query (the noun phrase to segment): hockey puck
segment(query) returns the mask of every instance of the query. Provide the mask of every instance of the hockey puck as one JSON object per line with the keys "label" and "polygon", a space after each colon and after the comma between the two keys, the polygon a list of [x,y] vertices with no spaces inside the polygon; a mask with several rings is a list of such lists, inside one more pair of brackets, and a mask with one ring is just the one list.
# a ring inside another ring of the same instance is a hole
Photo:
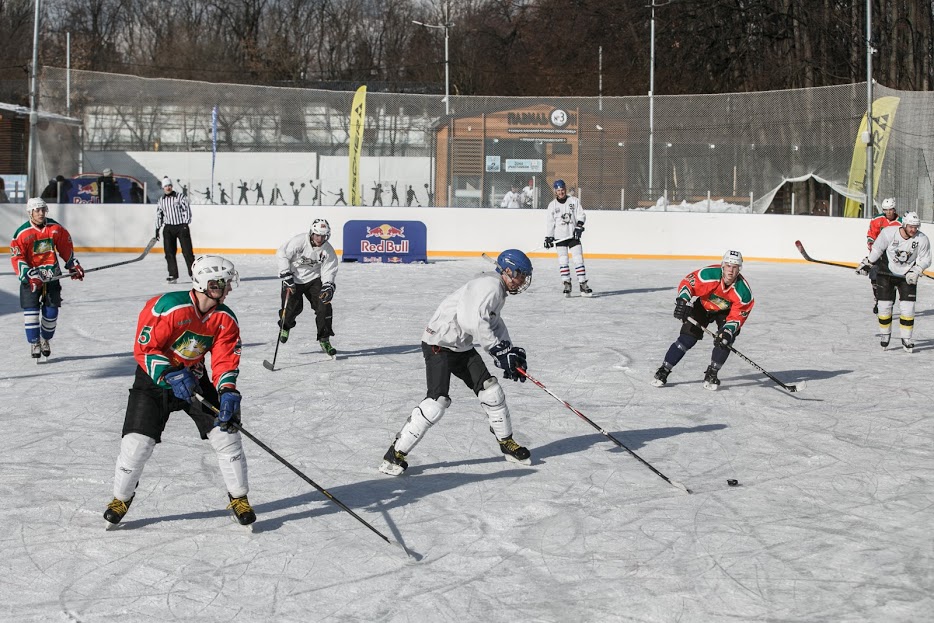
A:
{"label": "hockey puck", "polygon": [[727,482],[728,485],[732,487],[738,486],[738,480],[734,479],[728,479]]}

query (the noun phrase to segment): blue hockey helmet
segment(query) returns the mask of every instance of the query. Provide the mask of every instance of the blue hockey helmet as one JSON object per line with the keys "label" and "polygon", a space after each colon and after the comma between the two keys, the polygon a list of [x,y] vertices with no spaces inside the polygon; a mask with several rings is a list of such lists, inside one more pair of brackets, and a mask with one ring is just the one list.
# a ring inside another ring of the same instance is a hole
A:
{"label": "blue hockey helmet", "polygon": [[510,289],[507,284],[507,288],[510,294],[517,294],[524,291],[531,285],[533,268],[530,260],[526,254],[520,250],[516,249],[508,249],[501,252],[496,261],[498,274],[506,274],[514,278],[522,277],[524,278],[520,284],[514,288]]}
{"label": "blue hockey helmet", "polygon": [[560,179],[559,179],[554,182],[553,187],[554,190],[563,189],[567,190],[566,189],[566,184],[564,180]]}

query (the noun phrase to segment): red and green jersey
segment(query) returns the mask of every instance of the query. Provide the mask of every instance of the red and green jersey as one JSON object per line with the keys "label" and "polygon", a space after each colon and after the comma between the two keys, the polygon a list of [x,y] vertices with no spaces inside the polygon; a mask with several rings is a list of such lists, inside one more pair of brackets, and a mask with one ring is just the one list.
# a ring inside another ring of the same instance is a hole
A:
{"label": "red and green jersey", "polygon": [[888,220],[884,214],[878,215],[871,220],[867,232],[867,245],[870,251],[872,250],[872,246],[882,230],[887,227],[901,225],[901,218],[899,217],[892,221]]}
{"label": "red and green jersey", "polygon": [[736,334],[746,320],[754,305],[754,300],[749,284],[741,273],[730,287],[724,288],[722,281],[722,269],[720,264],[702,268],[687,275],[680,283],[678,289],[678,297],[689,300],[696,295],[706,310],[713,314],[726,312],[726,321],[723,328]]}
{"label": "red and green jersey", "polygon": [[38,268],[44,280],[62,274],[58,260],[58,254],[67,263],[73,258],[74,252],[72,240],[68,231],[56,221],[47,218],[44,226],[38,227],[29,220],[17,229],[11,242],[11,261],[13,269],[19,280],[24,283],[28,282],[27,272],[33,268]]}
{"label": "red and green jersey", "polygon": [[226,388],[235,389],[238,375],[241,350],[239,326],[235,314],[225,305],[221,304],[204,314],[200,313],[196,305],[193,291],[178,291],[154,297],[147,302],[139,316],[136,342],[134,346],[134,358],[156,383],[164,387],[169,387],[162,377],[169,368],[192,367],[203,361],[206,353],[211,352],[210,365],[213,385],[219,390]]}

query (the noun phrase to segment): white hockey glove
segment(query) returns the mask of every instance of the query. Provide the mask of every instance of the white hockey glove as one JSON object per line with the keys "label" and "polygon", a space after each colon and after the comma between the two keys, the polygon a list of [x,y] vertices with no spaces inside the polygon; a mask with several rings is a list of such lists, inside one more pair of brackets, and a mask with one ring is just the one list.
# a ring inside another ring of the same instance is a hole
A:
{"label": "white hockey glove", "polygon": [[856,275],[868,275],[872,265],[867,256],[862,259],[856,270]]}
{"label": "white hockey glove", "polygon": [[917,284],[922,273],[922,269],[917,266],[913,266],[905,275],[905,280],[908,285],[915,285]]}

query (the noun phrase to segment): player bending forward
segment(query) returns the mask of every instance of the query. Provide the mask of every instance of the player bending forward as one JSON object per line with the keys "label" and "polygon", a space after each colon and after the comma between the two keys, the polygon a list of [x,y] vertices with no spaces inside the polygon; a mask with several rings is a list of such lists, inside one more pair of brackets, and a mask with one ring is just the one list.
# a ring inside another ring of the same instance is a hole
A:
{"label": "player bending forward", "polygon": [[718,373],[730,354],[729,346],[734,342],[754,305],[754,300],[748,282],[740,273],[743,262],[741,252],[731,250],[724,254],[720,265],[707,266],[689,274],[679,284],[674,316],[683,322],[679,337],[669,348],[662,364],[655,373],[653,384],[659,387],[665,385],[672,369],[704,334],[704,330],[687,320],[692,317],[703,328],[712,322],[716,323],[718,329],[711,357],[711,362],[705,372],[704,387],[709,390],[717,390],[720,384]]}
{"label": "player bending forward", "polygon": [[932,256],[928,237],[920,231],[920,218],[915,212],[908,212],[902,218],[902,227],[885,227],[877,237],[868,256],[861,261],[856,272],[861,275],[869,274],[875,263],[877,269],[875,293],[878,299],[878,318],[881,334],[880,343],[883,349],[887,347],[891,338],[893,309],[896,291],[900,300],[900,332],[902,345],[905,351],[912,353],[914,346],[912,336],[914,325],[914,313],[918,281],[924,270],[932,265]]}
{"label": "player bending forward", "polygon": [[13,270],[20,282],[20,305],[23,310],[26,337],[31,349],[31,356],[37,360],[42,356],[48,358],[51,354],[50,340],[54,337],[59,312],[62,302],[60,280],[51,278],[62,275],[56,251],[60,254],[72,279],[83,280],[84,271],[74,255],[72,239],[68,231],[56,221],[47,218],[48,206],[42,198],[30,198],[25,209],[30,219],[17,229],[10,245]]}
{"label": "player bending forward", "polygon": [[495,273],[483,273],[444,299],[430,320],[422,338],[422,350],[425,361],[427,384],[427,396],[414,410],[384,456],[380,471],[389,475],[400,475],[408,468],[406,457],[432,426],[440,420],[451,403],[449,392],[451,375],[458,377],[477,395],[501,450],[507,460],[526,465],[531,464],[530,451],[513,440],[510,414],[501,385],[489,372],[475,345],[483,346],[495,359],[495,365],[504,370],[503,378],[524,382],[526,377],[517,370],[526,368],[526,350],[512,345],[509,334],[500,314],[507,294],[517,294],[526,290],[532,281],[532,263],[521,250],[509,249],[499,254]]}
{"label": "player bending forward", "polygon": [[[223,302],[240,279],[233,264],[221,256],[199,256],[192,265],[193,290],[166,293],[148,300],[139,316],[134,355],[138,365],[128,401],[119,454],[116,461],[113,499],[103,515],[110,524],[119,524],[132,502],[144,467],[160,438],[171,413],[183,409],[194,421],[202,439],[209,440],[214,450],[228,493],[229,505],[240,524],[247,525],[255,522],[256,516],[248,500],[247,464],[238,430],[241,396],[236,388],[241,352],[240,330],[236,316]],[[194,398],[196,393],[220,408],[217,416]],[[203,365],[206,353],[211,353],[210,378]]]}

